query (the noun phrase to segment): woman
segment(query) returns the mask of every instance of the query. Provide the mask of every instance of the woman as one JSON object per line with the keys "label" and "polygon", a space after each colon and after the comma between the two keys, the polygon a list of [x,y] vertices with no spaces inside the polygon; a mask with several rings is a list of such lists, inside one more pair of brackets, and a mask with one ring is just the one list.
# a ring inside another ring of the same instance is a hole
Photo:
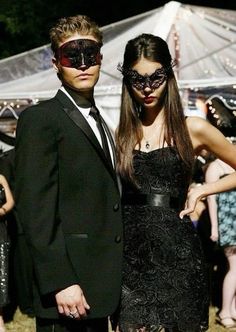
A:
{"label": "woman", "polygon": [[13,197],[6,178],[2,175],[0,175],[0,332],[5,332],[4,322],[2,312],[2,308],[9,302],[8,295],[8,260],[9,244],[5,222],[5,215],[13,208],[14,204]]}
{"label": "woman", "polygon": [[206,269],[199,238],[188,216],[193,211],[197,202],[207,195],[236,187],[236,172],[214,183],[197,186],[188,192],[194,159],[194,154],[198,154],[203,148],[209,150],[236,168],[236,150],[224,137],[220,132],[203,119],[192,117],[185,119],[177,85],[172,68],[173,64],[166,42],[159,37],[148,34],[143,34],[128,42],[125,51],[123,65],[119,67],[123,77],[122,95],[120,121],[116,134],[118,162],[118,169],[123,182],[123,204],[125,245],[124,252],[123,284],[119,322],[119,327],[122,332],[145,331],[159,331],[163,328],[167,331],[195,332],[206,331],[208,326],[208,303]]}
{"label": "woman", "polygon": [[[228,270],[224,278],[222,290],[222,306],[220,311],[217,315],[216,322],[228,329],[229,328],[236,327],[236,190],[226,191],[217,195],[212,195],[208,197],[209,212],[211,224],[211,241],[219,241],[220,246],[222,247],[228,264]],[[234,169],[221,160],[217,159],[215,161],[211,162],[206,171],[206,182],[209,183],[217,181],[218,179],[234,172]]]}

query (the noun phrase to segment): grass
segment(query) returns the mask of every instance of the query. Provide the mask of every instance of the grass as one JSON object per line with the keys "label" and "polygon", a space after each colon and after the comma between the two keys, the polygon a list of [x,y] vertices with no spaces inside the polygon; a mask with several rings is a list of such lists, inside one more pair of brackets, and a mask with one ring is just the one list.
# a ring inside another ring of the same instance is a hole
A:
{"label": "grass", "polygon": [[[6,324],[6,331],[9,332],[35,332],[35,322],[33,318],[29,318],[29,317],[23,314],[17,309],[15,313],[13,321],[10,321],[10,322]],[[210,310],[210,327],[208,331],[209,332],[225,332],[226,330],[222,327],[218,325],[215,324],[215,318],[216,308],[211,307]]]}

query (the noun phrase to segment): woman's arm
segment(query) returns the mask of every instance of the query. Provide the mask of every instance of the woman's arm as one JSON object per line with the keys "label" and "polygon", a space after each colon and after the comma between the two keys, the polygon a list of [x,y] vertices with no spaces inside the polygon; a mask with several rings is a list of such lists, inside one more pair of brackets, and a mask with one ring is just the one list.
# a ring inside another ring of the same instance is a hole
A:
{"label": "woman's arm", "polygon": [[[208,122],[200,118],[195,117],[187,118],[187,124],[194,149],[196,152],[196,154],[203,149],[204,149],[212,153],[217,157],[225,162],[233,168],[236,169],[236,146],[230,143],[220,131],[213,126]],[[194,211],[197,202],[202,198],[207,196],[236,188],[236,172],[235,172],[222,178],[214,182],[206,183],[199,187],[190,190],[187,199],[185,209],[179,214],[182,219],[184,215],[187,215],[193,211]]]}
{"label": "woman's arm", "polygon": [[10,188],[6,179],[3,175],[0,174],[0,183],[3,187],[5,191],[6,198],[6,202],[0,207],[0,216],[4,216],[7,213],[12,209],[14,205],[14,201],[13,196],[11,192]]}
{"label": "woman's arm", "polygon": [[[218,231],[218,223],[217,208],[216,195],[209,195],[207,199],[208,204],[208,208],[211,225],[211,235],[210,237],[212,241],[217,241],[219,236]],[[219,169],[219,165],[217,165],[217,161],[211,162],[207,169],[205,175],[205,179],[206,183],[209,183],[217,181],[220,178],[221,174],[221,170]]]}

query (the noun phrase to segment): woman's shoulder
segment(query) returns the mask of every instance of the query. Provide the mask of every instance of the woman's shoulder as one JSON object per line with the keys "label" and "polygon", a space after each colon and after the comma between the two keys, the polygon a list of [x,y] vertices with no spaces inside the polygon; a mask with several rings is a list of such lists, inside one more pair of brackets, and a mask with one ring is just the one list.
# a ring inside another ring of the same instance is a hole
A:
{"label": "woman's shoulder", "polygon": [[215,162],[220,168],[221,166],[222,172],[223,174],[221,175],[226,175],[234,172],[234,169],[229,165],[220,159],[216,159]]}
{"label": "woman's shoulder", "polygon": [[0,173],[0,183],[5,180],[6,180],[5,176],[4,175]]}
{"label": "woman's shoulder", "polygon": [[186,117],[186,123],[189,131],[193,134],[198,134],[203,132],[208,129],[210,125],[208,121],[202,118],[196,116]]}
{"label": "woman's shoulder", "polygon": [[195,152],[198,152],[203,149],[207,149],[208,151],[217,152],[218,152],[217,147],[218,144],[222,143],[222,139],[223,135],[221,134],[217,128],[216,128],[206,120],[202,118],[198,117],[189,117],[186,119],[186,123]]}

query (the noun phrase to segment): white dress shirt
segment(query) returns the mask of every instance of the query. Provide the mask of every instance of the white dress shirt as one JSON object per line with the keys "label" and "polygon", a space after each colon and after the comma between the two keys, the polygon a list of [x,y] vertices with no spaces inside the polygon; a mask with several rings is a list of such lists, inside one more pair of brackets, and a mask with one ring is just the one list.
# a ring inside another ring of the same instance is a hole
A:
{"label": "white dress shirt", "polygon": [[[102,148],[102,142],[100,133],[97,127],[97,125],[95,119],[89,114],[90,112],[90,107],[88,108],[82,108],[78,106],[72,97],[66,90],[63,86],[59,89],[63,92],[64,92],[67,96],[73,103],[84,117],[88,123],[95,135],[101,146]],[[107,139],[109,148],[109,150],[112,162],[114,168],[114,158],[112,149],[110,141],[107,135],[106,133],[106,135]],[[105,134],[106,132],[104,128]]]}

